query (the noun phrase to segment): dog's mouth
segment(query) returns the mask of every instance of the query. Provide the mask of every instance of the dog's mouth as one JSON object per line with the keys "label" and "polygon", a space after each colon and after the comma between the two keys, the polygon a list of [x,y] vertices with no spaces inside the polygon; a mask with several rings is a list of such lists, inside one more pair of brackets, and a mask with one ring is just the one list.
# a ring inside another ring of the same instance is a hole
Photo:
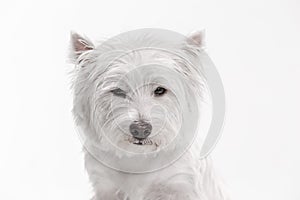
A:
{"label": "dog's mouth", "polygon": [[129,142],[133,143],[131,144],[140,145],[152,145],[153,144],[152,140],[148,138],[144,139],[131,138],[130,140],[129,138]]}

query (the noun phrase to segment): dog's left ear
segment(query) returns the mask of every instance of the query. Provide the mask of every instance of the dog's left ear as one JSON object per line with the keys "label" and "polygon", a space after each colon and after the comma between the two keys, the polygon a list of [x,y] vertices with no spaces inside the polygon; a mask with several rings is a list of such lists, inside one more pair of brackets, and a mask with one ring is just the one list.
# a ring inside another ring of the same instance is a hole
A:
{"label": "dog's left ear", "polygon": [[204,43],[205,37],[205,30],[200,30],[202,31],[195,31],[188,35],[187,42],[190,46],[191,45],[202,48],[203,47],[205,46],[205,41]]}
{"label": "dog's left ear", "polygon": [[94,49],[94,45],[93,44],[89,39],[85,38],[74,32],[71,32],[71,56],[70,54],[71,59],[75,61],[80,55],[86,52]]}

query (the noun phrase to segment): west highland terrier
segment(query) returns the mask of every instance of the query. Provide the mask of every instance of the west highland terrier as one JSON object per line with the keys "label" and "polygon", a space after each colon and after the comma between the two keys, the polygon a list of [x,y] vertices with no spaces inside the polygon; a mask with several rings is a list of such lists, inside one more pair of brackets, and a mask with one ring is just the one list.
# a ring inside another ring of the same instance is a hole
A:
{"label": "west highland terrier", "polygon": [[85,156],[85,165],[94,189],[94,195],[93,200],[222,200],[227,199],[224,194],[219,181],[214,174],[210,158],[200,158],[201,138],[197,133],[198,129],[198,119],[201,114],[201,107],[198,103],[202,101],[204,90],[205,75],[201,67],[201,55],[204,51],[203,32],[196,32],[187,37],[179,37],[167,31],[157,31],[150,29],[143,29],[136,32],[130,32],[103,42],[96,46],[88,39],[75,33],[71,33],[71,59],[75,65],[73,85],[74,91],[74,102],[73,111],[77,127],[83,140]]}

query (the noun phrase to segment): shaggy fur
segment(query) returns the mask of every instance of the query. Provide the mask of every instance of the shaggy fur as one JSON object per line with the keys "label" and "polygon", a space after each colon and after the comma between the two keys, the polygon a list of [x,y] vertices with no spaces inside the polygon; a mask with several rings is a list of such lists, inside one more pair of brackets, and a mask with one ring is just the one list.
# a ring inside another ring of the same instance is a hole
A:
{"label": "shaggy fur", "polygon": [[[185,40],[173,41],[172,42],[163,40],[150,32],[142,36],[115,40],[95,46],[87,39],[75,33],[71,34],[71,59],[75,65],[73,85],[74,91],[74,104],[73,111],[76,123],[81,130],[84,137],[85,157],[85,165],[95,192],[93,200],[222,200],[226,198],[214,173],[210,158],[199,159],[201,144],[201,139],[197,137],[189,149],[175,162],[161,169],[152,172],[142,173],[131,173],[112,168],[100,162],[97,158],[101,157],[103,152],[121,159],[134,153],[146,154],[153,152],[158,154],[165,153],[172,153],[176,146],[163,150],[166,146],[170,145],[184,121],[190,119],[183,119],[181,108],[177,100],[178,98],[189,108],[190,97],[194,95],[200,103],[203,90],[204,79],[198,55],[203,51],[203,32],[195,32]],[[143,141],[141,145],[136,144],[137,140],[129,132],[129,127],[132,122],[137,120],[150,121],[152,126],[152,131],[149,137]],[[167,71],[159,73],[154,68],[140,67],[149,64],[165,66]],[[157,88],[162,86],[168,90],[163,96],[156,96],[152,93]],[[138,163],[139,169],[147,166],[151,163]],[[171,52],[161,50],[167,46]],[[176,73],[182,78],[177,79]]]}

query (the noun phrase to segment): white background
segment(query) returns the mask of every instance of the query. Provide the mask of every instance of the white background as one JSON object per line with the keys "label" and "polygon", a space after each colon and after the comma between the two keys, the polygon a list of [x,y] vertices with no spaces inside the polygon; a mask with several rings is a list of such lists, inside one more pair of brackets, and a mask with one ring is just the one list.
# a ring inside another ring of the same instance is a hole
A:
{"label": "white background", "polygon": [[91,192],[87,176],[84,170],[80,142],[74,130],[71,113],[71,98],[69,72],[73,67],[67,63],[67,52],[70,30],[75,30],[88,36],[94,40],[112,36],[128,30],[150,27],[170,29],[185,34],[197,29],[206,28],[208,51],[222,76],[227,98],[227,116],[222,138],[213,152],[216,166],[226,183],[233,199],[240,200],[300,200],[300,71],[300,3],[296,0],[260,0],[242,1],[238,0],[216,1],[161,1],[157,0],[147,1],[32,1],[24,1],[10,0],[0,4],[0,20],[1,24],[0,39],[0,88],[1,99],[0,108],[0,199],[5,200],[27,199],[34,200],[76,200],[89,199]]}

